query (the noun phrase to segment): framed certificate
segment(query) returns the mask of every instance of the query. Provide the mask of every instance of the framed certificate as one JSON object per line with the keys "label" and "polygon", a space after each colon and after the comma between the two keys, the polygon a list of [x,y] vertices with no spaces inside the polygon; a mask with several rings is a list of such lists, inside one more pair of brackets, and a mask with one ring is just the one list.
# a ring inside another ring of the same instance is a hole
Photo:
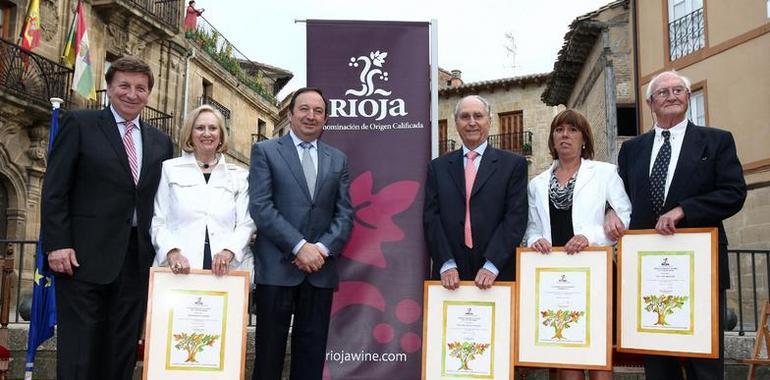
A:
{"label": "framed certificate", "polygon": [[246,334],[249,281],[249,272],[231,271],[229,275],[219,277],[212,275],[210,270],[192,270],[188,275],[174,275],[169,268],[152,267],[150,273],[149,291],[145,332],[145,343],[143,379],[243,379],[245,375]]}
{"label": "framed certificate", "polygon": [[690,229],[678,229],[674,235],[665,236],[657,234],[654,230],[629,230],[619,243],[618,268],[618,351],[647,354],[712,358],[717,358],[719,348],[718,325],[718,269],[717,228],[694,228]]}
{"label": "framed certificate", "polygon": [[458,289],[450,291],[442,287],[440,281],[424,281],[424,292],[422,380],[449,379],[513,379],[513,367],[510,362],[513,336],[512,324],[515,282],[496,282],[492,289],[480,290],[472,281],[463,281]]}
{"label": "framed certificate", "polygon": [[592,247],[573,255],[568,255],[558,246],[549,254],[542,254],[529,248],[517,248],[517,279],[518,287],[516,315],[517,339],[515,345],[514,364],[518,366],[560,368],[611,370],[612,326],[611,320],[612,252],[610,247]]}

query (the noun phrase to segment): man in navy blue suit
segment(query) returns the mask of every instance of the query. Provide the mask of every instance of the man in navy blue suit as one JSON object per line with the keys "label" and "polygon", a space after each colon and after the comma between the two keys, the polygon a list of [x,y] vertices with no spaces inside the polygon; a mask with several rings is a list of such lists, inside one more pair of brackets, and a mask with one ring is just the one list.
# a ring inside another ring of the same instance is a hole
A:
{"label": "man in navy blue suit", "polygon": [[[719,284],[720,332],[725,310],[725,289],[729,288],[729,277],[726,236],[722,221],[741,211],[746,195],[746,187],[734,140],[730,132],[696,125],[686,118],[690,94],[690,81],[675,72],[663,72],[651,80],[647,88],[646,101],[655,115],[655,125],[652,130],[624,143],[619,153],[618,164],[619,172],[632,203],[632,212],[629,229],[655,229],[658,234],[673,235],[677,228],[700,227],[717,227],[719,235]],[[717,360],[689,358],[684,361],[687,379],[722,379],[724,375],[723,360],[723,334],[720,333],[720,356]],[[683,379],[679,357],[647,356],[645,360],[645,374],[647,379]],[[605,227],[612,240],[622,236],[622,225],[611,217]]]}
{"label": "man in navy blue suit", "polygon": [[432,277],[440,280],[446,289],[456,289],[462,280],[474,281],[479,288],[486,289],[492,286],[496,280],[513,281],[515,276],[515,249],[521,243],[527,224],[527,163],[523,157],[490,146],[487,139],[491,124],[491,111],[489,103],[480,96],[472,95],[464,98],[456,105],[454,116],[457,130],[463,143],[462,148],[433,160],[429,165],[426,183],[424,211],[424,231],[433,264]]}

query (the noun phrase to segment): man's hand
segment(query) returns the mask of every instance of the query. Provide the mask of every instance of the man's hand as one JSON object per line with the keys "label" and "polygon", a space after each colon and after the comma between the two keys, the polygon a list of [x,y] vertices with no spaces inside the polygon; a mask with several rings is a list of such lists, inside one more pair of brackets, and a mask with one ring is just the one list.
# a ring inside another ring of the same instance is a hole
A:
{"label": "man's hand", "polygon": [[626,227],[622,221],[617,215],[614,210],[610,209],[605,213],[604,232],[611,240],[616,241],[620,239],[625,233]]}
{"label": "man's hand", "polygon": [[311,243],[306,242],[300,249],[295,256],[295,258],[292,262],[301,270],[307,273],[312,273],[321,269],[325,262],[324,255],[316,245]]}
{"label": "man's hand", "polygon": [[684,212],[680,205],[660,216],[657,223],[655,227],[656,232],[662,235],[673,235],[676,231],[676,224],[681,221],[685,217]]}
{"label": "man's hand", "polygon": [[475,283],[478,288],[483,290],[489,288],[493,285],[496,278],[496,275],[490,271],[482,267],[477,273],[477,275],[475,279]]}
{"label": "man's hand", "polygon": [[212,273],[217,276],[221,276],[226,275],[229,271],[229,266],[234,258],[234,253],[229,250],[225,249],[215,254],[212,260]]}
{"label": "man's hand", "polygon": [[572,237],[565,245],[565,250],[567,254],[571,255],[579,252],[586,248],[589,244],[588,239],[583,235],[578,234]]}
{"label": "man's hand", "polygon": [[190,274],[190,266],[189,261],[186,256],[183,255],[179,249],[175,248],[167,252],[167,261],[173,273],[178,274]]}
{"label": "man's hand", "polygon": [[543,238],[539,238],[534,244],[533,242],[532,248],[538,252],[542,254],[546,254],[550,253],[552,248],[551,243],[547,240]]}
{"label": "man's hand", "polygon": [[454,290],[458,288],[460,283],[458,270],[455,268],[451,268],[441,273],[441,282],[443,287],[449,290]]}
{"label": "man's hand", "polygon": [[71,248],[65,248],[48,252],[47,256],[49,267],[53,272],[64,274],[73,275],[75,268],[80,266],[76,258],[75,250]]}

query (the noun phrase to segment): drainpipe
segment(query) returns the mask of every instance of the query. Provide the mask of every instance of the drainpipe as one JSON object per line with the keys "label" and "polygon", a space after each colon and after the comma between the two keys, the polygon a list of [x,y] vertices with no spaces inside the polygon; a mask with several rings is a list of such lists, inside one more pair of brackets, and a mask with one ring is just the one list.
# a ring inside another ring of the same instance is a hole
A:
{"label": "drainpipe", "polygon": [[185,57],[184,76],[183,99],[183,109],[182,118],[186,117],[188,110],[189,83],[189,70],[190,60],[195,57],[195,48],[192,48]]}
{"label": "drainpipe", "polygon": [[612,53],[610,45],[609,28],[607,25],[602,28],[603,55],[603,59],[605,67],[604,81],[605,91],[605,107],[607,143],[608,161],[612,163],[617,163],[617,156],[616,152],[617,142],[617,111],[616,88],[616,83],[613,63],[612,62]]}

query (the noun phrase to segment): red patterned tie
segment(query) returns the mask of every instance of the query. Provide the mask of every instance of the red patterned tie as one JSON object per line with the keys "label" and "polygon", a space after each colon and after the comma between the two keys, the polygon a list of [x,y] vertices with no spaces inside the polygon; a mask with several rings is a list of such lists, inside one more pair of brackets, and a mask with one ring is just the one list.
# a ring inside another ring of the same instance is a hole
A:
{"label": "red patterned tie", "polygon": [[476,175],[476,166],[474,161],[477,157],[478,153],[474,151],[470,151],[466,154],[467,158],[467,162],[465,166],[465,177],[466,199],[466,208],[464,228],[464,243],[469,248],[473,248],[473,242],[471,225],[470,214],[470,202],[471,194]]}
{"label": "red patterned tie", "polygon": [[131,172],[135,185],[138,183],[138,164],[137,155],[134,143],[132,136],[132,132],[136,127],[134,123],[130,121],[123,122],[126,130],[123,139],[123,143],[126,151]]}

